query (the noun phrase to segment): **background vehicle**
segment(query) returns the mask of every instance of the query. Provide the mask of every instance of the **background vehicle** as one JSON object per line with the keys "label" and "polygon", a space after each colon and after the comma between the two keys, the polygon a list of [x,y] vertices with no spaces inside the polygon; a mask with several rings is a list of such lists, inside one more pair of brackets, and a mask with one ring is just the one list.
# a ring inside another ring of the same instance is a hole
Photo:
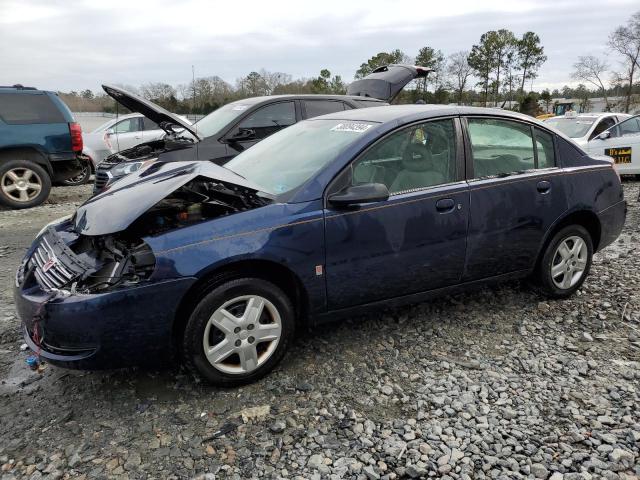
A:
{"label": "background vehicle", "polygon": [[75,121],[70,111],[56,93],[17,85],[10,87],[0,87],[0,203],[11,208],[27,208],[42,204],[48,197],[52,183],[62,182],[81,173],[82,164],[78,157],[83,148],[81,127]]}
{"label": "background vehicle", "polygon": [[[248,148],[272,134],[301,120],[339,111],[384,105],[389,102],[413,79],[426,76],[430,70],[422,67],[402,65],[389,65],[377,69],[365,78],[349,84],[347,95],[278,95],[248,98],[225,105],[195,123],[191,131],[195,133],[182,144],[189,152],[172,146],[164,152],[161,145],[149,145],[154,155],[161,160],[169,161],[175,158],[181,159],[208,160],[221,165]],[[127,150],[111,157],[97,169],[94,193],[101,191],[116,180],[140,168],[143,162],[150,159],[148,148]],[[132,111],[140,112],[157,123],[180,120],[167,117],[165,110],[152,103],[116,87],[103,85],[105,91]],[[184,122],[178,121],[176,127],[189,127]]]}
{"label": "background vehicle", "polygon": [[626,119],[605,131],[600,134],[587,143],[586,150],[591,153],[605,155],[612,157],[620,174],[631,174],[640,175],[640,114]]}
{"label": "background vehicle", "polygon": [[[508,278],[533,277],[541,291],[552,298],[566,298],[581,286],[589,272],[593,253],[614,241],[623,227],[626,210],[620,179],[607,158],[591,158],[568,138],[523,114],[470,107],[402,105],[339,112],[300,122],[249,148],[222,167],[209,162],[156,162],[114,183],[109,190],[86,201],[72,217],[42,230],[16,274],[15,300],[29,347],[38,349],[33,337],[45,338],[41,355],[52,363],[73,368],[106,368],[166,359],[179,350],[188,366],[208,381],[221,385],[243,384],[267,374],[283,357],[297,325],[308,320],[314,324],[374,308],[416,301]],[[55,289],[67,292],[48,304],[46,294]],[[42,307],[45,321],[34,325],[34,311]]]}
{"label": "background vehicle", "polygon": [[619,122],[630,117],[632,115],[621,113],[594,113],[574,114],[561,115],[544,120],[545,124],[558,130],[572,139],[582,147],[586,149],[589,142],[605,131],[609,129]]}

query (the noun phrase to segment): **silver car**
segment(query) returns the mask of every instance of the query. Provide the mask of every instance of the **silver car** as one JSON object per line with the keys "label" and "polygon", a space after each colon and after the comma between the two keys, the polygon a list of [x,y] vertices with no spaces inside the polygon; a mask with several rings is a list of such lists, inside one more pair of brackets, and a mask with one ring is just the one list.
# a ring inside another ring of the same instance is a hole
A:
{"label": "silver car", "polygon": [[165,136],[165,132],[156,123],[139,113],[122,115],[107,121],[89,133],[83,133],[83,149],[82,153],[86,158],[87,162],[86,167],[80,175],[62,182],[66,185],[78,185],[86,183],[97,166],[108,156],[119,151],[131,148],[143,143],[161,139]]}

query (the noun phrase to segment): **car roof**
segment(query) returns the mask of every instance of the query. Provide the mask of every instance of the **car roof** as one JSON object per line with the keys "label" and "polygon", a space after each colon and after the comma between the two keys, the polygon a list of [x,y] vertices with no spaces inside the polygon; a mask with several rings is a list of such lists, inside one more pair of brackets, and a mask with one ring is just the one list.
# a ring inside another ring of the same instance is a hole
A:
{"label": "car roof", "polygon": [[587,112],[573,115],[566,116],[568,115],[563,115],[549,118],[548,120],[553,119],[567,119],[586,118],[593,117],[598,118],[606,116],[629,116],[629,114],[614,112],[594,112],[590,113]]}
{"label": "car roof", "polygon": [[376,98],[359,96],[347,95],[312,94],[283,94],[281,95],[274,95],[253,97],[249,97],[232,102],[230,103],[249,104],[253,105],[255,104],[277,100],[293,100],[297,99],[306,100],[344,100],[365,101],[386,104],[384,101]]}
{"label": "car roof", "polygon": [[467,115],[498,116],[517,119],[535,123],[542,125],[542,123],[532,117],[519,113],[496,108],[441,105],[433,104],[413,104],[409,105],[391,105],[349,110],[329,114],[308,120],[313,121],[319,119],[328,119],[360,121],[383,123],[394,121],[412,120],[412,117],[428,118],[455,115]]}

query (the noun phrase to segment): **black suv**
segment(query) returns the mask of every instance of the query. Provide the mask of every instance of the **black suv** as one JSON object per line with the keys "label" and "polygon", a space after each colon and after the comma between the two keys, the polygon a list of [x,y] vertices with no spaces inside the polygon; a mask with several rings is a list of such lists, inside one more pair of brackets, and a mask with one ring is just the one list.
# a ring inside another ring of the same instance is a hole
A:
{"label": "black suv", "polygon": [[171,161],[206,160],[222,165],[241,152],[281,129],[304,119],[345,110],[386,105],[413,79],[426,76],[430,70],[423,67],[403,65],[390,65],[378,68],[370,75],[349,85],[347,95],[278,95],[248,98],[230,103],[216,110],[192,125],[185,122],[179,117],[144,99],[114,86],[103,85],[104,91],[130,110],[141,113],[156,123],[168,133],[163,140],[144,143],[107,157],[97,168],[93,193],[99,193],[116,180],[139,169],[149,160]]}
{"label": "black suv", "polygon": [[74,119],[70,110],[56,93],[18,85],[8,87],[0,85],[0,204],[16,209],[33,207],[42,203],[48,198],[52,183],[60,183],[81,173],[84,166],[79,158],[83,147],[81,127]]}

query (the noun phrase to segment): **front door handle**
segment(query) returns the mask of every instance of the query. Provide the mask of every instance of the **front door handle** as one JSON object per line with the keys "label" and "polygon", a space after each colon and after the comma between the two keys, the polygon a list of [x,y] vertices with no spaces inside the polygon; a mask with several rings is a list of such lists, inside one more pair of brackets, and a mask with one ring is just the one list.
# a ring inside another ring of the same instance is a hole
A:
{"label": "front door handle", "polygon": [[551,183],[548,181],[545,180],[538,182],[537,187],[538,192],[542,194],[544,194],[548,193],[551,189]]}
{"label": "front door handle", "polygon": [[453,211],[455,207],[455,203],[453,199],[445,198],[447,199],[441,199],[436,202],[436,210],[441,213],[447,213]]}

